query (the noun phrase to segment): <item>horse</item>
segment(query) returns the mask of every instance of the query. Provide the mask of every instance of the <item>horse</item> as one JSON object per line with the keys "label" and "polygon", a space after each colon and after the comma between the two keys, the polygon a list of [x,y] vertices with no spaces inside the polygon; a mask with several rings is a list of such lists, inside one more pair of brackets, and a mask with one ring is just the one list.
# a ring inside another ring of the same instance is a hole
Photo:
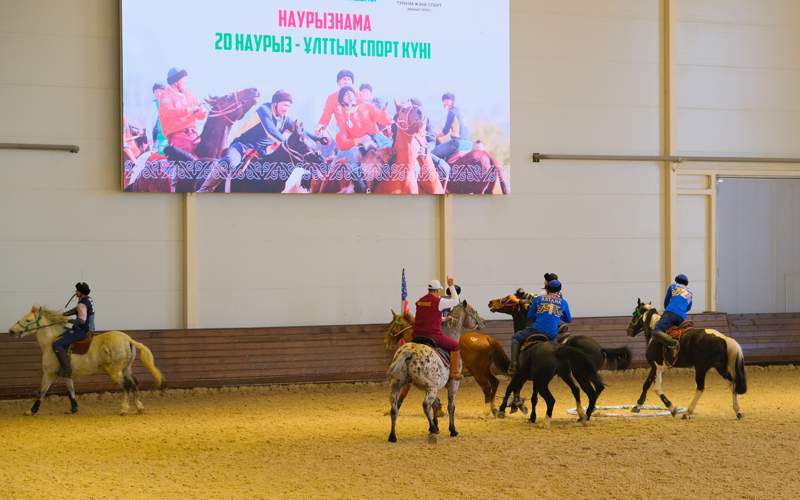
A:
{"label": "horse", "polygon": [[165,156],[155,152],[146,156],[146,160],[141,163],[137,161],[129,176],[130,180],[125,189],[127,191],[146,191],[151,192],[155,189],[163,190],[163,184],[153,184],[156,179],[167,179],[175,192],[195,192],[205,178],[208,169],[204,166],[212,160],[220,157],[226,143],[232,125],[241,119],[255,104],[260,95],[256,88],[248,88],[219,97],[211,96],[204,101],[211,108],[193,154],[170,145],[165,148]]}
{"label": "horse", "polygon": [[677,409],[664,393],[662,381],[663,373],[672,366],[683,367],[694,367],[695,371],[696,392],[683,418],[692,419],[698,402],[705,388],[705,377],[710,368],[715,368],[719,374],[731,384],[733,408],[737,419],[742,419],[744,415],[740,408],[738,396],[747,392],[747,384],[743,353],[741,347],[736,340],[710,328],[692,328],[678,337],[679,347],[677,356],[673,363],[669,363],[669,357],[665,355],[665,348],[651,337],[660,316],[656,308],[637,299],[637,304],[627,328],[628,336],[633,337],[644,330],[647,345],[646,359],[651,368],[642,388],[642,392],[632,411],[638,413],[645,402],[647,393],[655,380],[656,391],[664,405],[669,409],[674,418],[677,414]]}
{"label": "horse", "polygon": [[[629,347],[614,348],[602,347],[593,337],[586,335],[567,335],[558,342],[574,347],[584,353],[593,364],[596,370],[613,368],[619,370],[623,370],[630,367],[632,356]],[[532,297],[520,288],[513,294],[500,298],[492,299],[488,304],[490,311],[509,315],[513,318],[514,333],[527,327],[528,308]]]}
{"label": "horse", "polygon": [[508,184],[502,169],[492,155],[488,152],[480,141],[476,141],[471,151],[458,153],[446,160],[451,166],[451,172],[446,184],[446,192],[454,194],[505,194],[509,193]]}
{"label": "horse", "polygon": [[[584,353],[591,362],[595,370],[614,368],[622,370],[630,367],[632,356],[629,347],[613,348],[602,347],[593,337],[585,335],[568,335],[558,341],[575,348]],[[512,317],[514,332],[526,329],[528,322],[528,308],[533,297],[520,287],[515,293],[504,297],[490,300],[488,306],[491,312],[507,314]],[[511,405],[511,412],[515,413],[518,409],[527,414],[527,408],[524,404],[518,406],[517,401],[524,403],[524,400],[519,396],[523,383],[515,393],[515,399]]]}
{"label": "horse", "polygon": [[[543,427],[549,427],[555,403],[555,399],[549,389],[549,383],[556,374],[568,385],[574,397],[579,418],[577,420],[586,426],[594,410],[597,399],[603,390],[604,385],[595,367],[585,354],[573,347],[548,341],[546,337],[537,335],[525,343],[520,354],[519,367],[509,384],[499,410],[498,417],[504,416],[509,396],[513,392],[518,393],[526,380],[532,380],[534,385],[531,400],[531,414],[529,419],[532,424],[536,422],[536,408],[539,393],[545,399],[547,408]],[[587,408],[584,412],[580,399],[580,391],[575,384],[575,380],[590,400]]]}
{"label": "horse", "polygon": [[[486,324],[471,304],[463,301],[448,314],[443,331],[450,337],[459,339],[461,358],[464,367],[475,379],[483,391],[486,414],[496,416],[497,412],[495,401],[499,381],[492,371],[493,366],[503,372],[507,371],[510,361],[501,344],[492,337],[472,331],[462,334],[462,330],[482,329]],[[404,315],[398,315],[392,311],[393,321],[400,321],[404,327],[394,331],[390,330],[385,339],[386,350],[394,350],[401,339],[408,344],[413,338],[413,317],[409,316],[399,320]],[[399,405],[401,405],[411,386],[405,386],[400,394]]]}
{"label": "horse", "polygon": [[425,138],[425,127],[426,121],[422,108],[409,102],[397,103],[396,132],[394,143],[395,161],[393,165],[387,166],[374,188],[373,192],[377,194],[444,194],[445,190],[439,178],[430,155],[427,150],[427,144]]}
{"label": "horse", "polygon": [[[73,381],[74,377],[94,374],[103,371],[116,383],[124,389],[124,393],[120,415],[126,415],[130,409],[129,397],[132,393],[138,413],[144,412],[144,406],[140,399],[138,388],[138,380],[133,376],[131,368],[138,350],[144,364],[155,380],[156,386],[161,387],[164,378],[155,364],[152,353],[147,346],[134,340],[122,331],[110,331],[93,336],[87,352],[80,355],[73,352],[70,358],[74,376],[64,380],[69,393],[71,414],[79,411]],[[34,306],[8,330],[11,337],[22,338],[34,332],[42,353],[42,379],[38,398],[26,415],[35,415],[39,410],[40,406],[52,383],[57,377],[59,364],[51,345],[66,329],[67,318],[60,313],[42,307]]]}

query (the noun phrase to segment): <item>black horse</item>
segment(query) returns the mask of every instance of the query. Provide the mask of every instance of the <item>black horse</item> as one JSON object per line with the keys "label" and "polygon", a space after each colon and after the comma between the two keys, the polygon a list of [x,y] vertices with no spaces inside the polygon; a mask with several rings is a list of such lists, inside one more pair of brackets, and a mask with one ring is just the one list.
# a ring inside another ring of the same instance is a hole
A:
{"label": "black horse", "polygon": [[208,175],[219,179],[214,191],[277,193],[286,191],[297,192],[307,192],[310,188],[312,170],[324,167],[325,161],[312,138],[305,133],[302,123],[297,120],[288,131],[289,136],[267,155],[260,155],[254,151],[244,155],[242,162],[238,165],[227,168],[219,161]]}
{"label": "black horse", "polygon": [[[623,370],[630,367],[632,356],[629,347],[611,348],[601,346],[593,337],[586,335],[565,335],[559,342],[573,347],[584,353],[592,362],[596,370],[604,369],[612,369]],[[525,329],[528,322],[528,306],[531,296],[521,288],[511,295],[490,301],[488,307],[493,312],[508,314],[512,317],[515,332]]]}
{"label": "black horse", "polygon": [[664,404],[675,417],[678,410],[663,392],[662,378],[663,372],[673,366],[695,368],[696,393],[689,406],[684,418],[691,418],[698,402],[705,388],[705,378],[709,369],[715,368],[721,376],[731,383],[731,387],[734,411],[738,419],[744,418],[738,402],[738,395],[746,393],[747,385],[743,354],[740,345],[733,339],[713,329],[701,328],[691,328],[680,336],[677,356],[671,364],[663,346],[652,340],[652,333],[660,317],[656,309],[650,304],[645,304],[639,299],[627,329],[628,335],[632,337],[643,331],[647,342],[646,358],[651,369],[644,383],[640,397],[632,411],[638,413],[646,400],[647,392],[655,380],[656,391]]}
{"label": "black horse", "polygon": [[[569,386],[575,400],[580,423],[587,423],[594,411],[597,399],[605,387],[593,363],[585,354],[573,347],[548,341],[544,336],[536,335],[535,339],[529,339],[520,354],[518,370],[509,383],[497,416],[503,417],[511,392],[518,393],[526,380],[532,380],[534,385],[531,400],[530,423],[536,423],[536,408],[539,393],[544,398],[547,406],[545,426],[549,426],[556,398],[550,393],[549,384],[556,374]],[[588,408],[584,411],[580,399],[580,391],[575,381],[586,394],[589,400]]]}

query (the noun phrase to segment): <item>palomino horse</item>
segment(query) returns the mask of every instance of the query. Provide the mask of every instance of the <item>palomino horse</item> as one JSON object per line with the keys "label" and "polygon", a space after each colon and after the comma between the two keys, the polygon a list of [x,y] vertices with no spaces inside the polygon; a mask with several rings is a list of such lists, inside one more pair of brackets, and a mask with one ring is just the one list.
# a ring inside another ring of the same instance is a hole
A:
{"label": "palomino horse", "polygon": [[705,377],[710,368],[715,368],[722,377],[731,383],[733,409],[738,419],[744,418],[738,402],[738,395],[746,393],[747,385],[742,348],[733,338],[724,335],[716,330],[707,328],[691,328],[679,337],[679,348],[677,357],[672,364],[667,362],[663,346],[652,339],[652,334],[660,316],[655,308],[650,304],[645,304],[638,298],[637,305],[627,328],[628,335],[632,337],[643,331],[647,342],[646,358],[651,367],[650,372],[644,383],[640,397],[632,411],[639,412],[646,399],[647,392],[655,380],[656,391],[664,405],[676,416],[677,409],[664,393],[662,384],[663,372],[673,366],[695,368],[696,393],[689,406],[684,418],[692,418],[697,404],[705,388]]}
{"label": "palomino horse", "polygon": [[[574,397],[580,422],[586,424],[594,411],[596,402],[604,387],[596,369],[587,356],[577,349],[567,345],[550,342],[545,336],[541,335],[526,342],[520,354],[519,367],[509,384],[499,410],[498,416],[503,416],[511,391],[518,393],[526,380],[532,380],[534,385],[531,400],[531,410],[530,423],[536,423],[536,406],[540,393],[545,400],[547,407],[545,420],[543,422],[544,427],[549,427],[553,412],[555,400],[549,388],[549,382],[557,375],[568,385]],[[575,380],[587,395],[589,403],[585,413],[580,400],[580,391],[576,385]]]}
{"label": "palomino horse", "polygon": [[480,141],[476,141],[471,151],[457,154],[446,160],[451,166],[450,176],[446,183],[446,193],[463,194],[507,194],[509,190],[507,181],[504,176],[503,170],[492,155],[486,150]]}
{"label": "palomino horse", "polygon": [[[134,340],[121,331],[112,331],[94,336],[87,353],[82,355],[71,354],[73,377],[95,374],[104,371],[125,390],[120,413],[125,416],[129,410],[129,397],[132,392],[138,413],[143,412],[144,406],[139,397],[138,383],[131,370],[138,349],[145,366],[154,378],[157,386],[161,386],[164,377],[154,363],[153,355],[147,346]],[[35,306],[9,329],[9,334],[20,339],[34,332],[42,352],[42,380],[38,399],[34,403],[27,415],[35,415],[39,410],[41,403],[57,375],[59,364],[51,345],[66,329],[67,318],[60,313]],[[73,381],[72,378],[65,380],[69,395],[72,413],[76,413],[78,408]]]}
{"label": "palomino horse", "polygon": [[440,181],[427,147],[425,136],[425,117],[420,107],[407,102],[402,104],[398,103],[397,117],[395,123],[397,131],[394,146],[396,157],[395,164],[383,174],[382,179],[375,184],[374,192],[380,194],[444,194],[444,189]]}

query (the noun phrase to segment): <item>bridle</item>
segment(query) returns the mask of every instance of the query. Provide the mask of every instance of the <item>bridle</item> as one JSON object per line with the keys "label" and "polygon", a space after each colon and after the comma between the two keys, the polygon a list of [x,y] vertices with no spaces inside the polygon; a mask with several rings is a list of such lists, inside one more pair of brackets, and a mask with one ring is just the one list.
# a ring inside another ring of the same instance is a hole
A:
{"label": "bridle", "polygon": [[234,92],[234,102],[226,108],[221,109],[212,111],[208,114],[208,118],[218,117],[222,117],[232,125],[236,122],[232,120],[228,115],[243,108],[243,104],[239,98],[239,92]]}
{"label": "bridle", "polygon": [[35,321],[35,328],[29,328],[31,322],[24,324],[19,320],[15,323],[15,326],[19,326],[23,328],[23,330],[19,332],[13,332],[17,336],[21,336],[22,334],[40,330],[46,328],[59,324],[60,323],[51,323],[42,325],[41,322],[43,320],[43,316],[41,308],[36,312]]}

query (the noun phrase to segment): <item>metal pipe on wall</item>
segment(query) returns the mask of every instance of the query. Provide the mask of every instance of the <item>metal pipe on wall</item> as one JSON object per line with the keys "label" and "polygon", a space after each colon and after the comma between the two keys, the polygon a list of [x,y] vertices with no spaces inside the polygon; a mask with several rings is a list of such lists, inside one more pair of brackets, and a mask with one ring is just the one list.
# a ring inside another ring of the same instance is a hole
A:
{"label": "metal pipe on wall", "polygon": [[679,163],[690,162],[742,163],[767,163],[790,164],[800,164],[800,158],[786,157],[745,157],[723,156],[659,155],[612,155],[590,154],[554,154],[532,153],[532,161],[537,164],[543,160],[570,160],[593,161],[645,161]]}
{"label": "metal pipe on wall", "polygon": [[0,143],[0,149],[30,150],[51,151],[63,151],[73,153],[78,153],[80,148],[76,145],[45,144],[10,143]]}

